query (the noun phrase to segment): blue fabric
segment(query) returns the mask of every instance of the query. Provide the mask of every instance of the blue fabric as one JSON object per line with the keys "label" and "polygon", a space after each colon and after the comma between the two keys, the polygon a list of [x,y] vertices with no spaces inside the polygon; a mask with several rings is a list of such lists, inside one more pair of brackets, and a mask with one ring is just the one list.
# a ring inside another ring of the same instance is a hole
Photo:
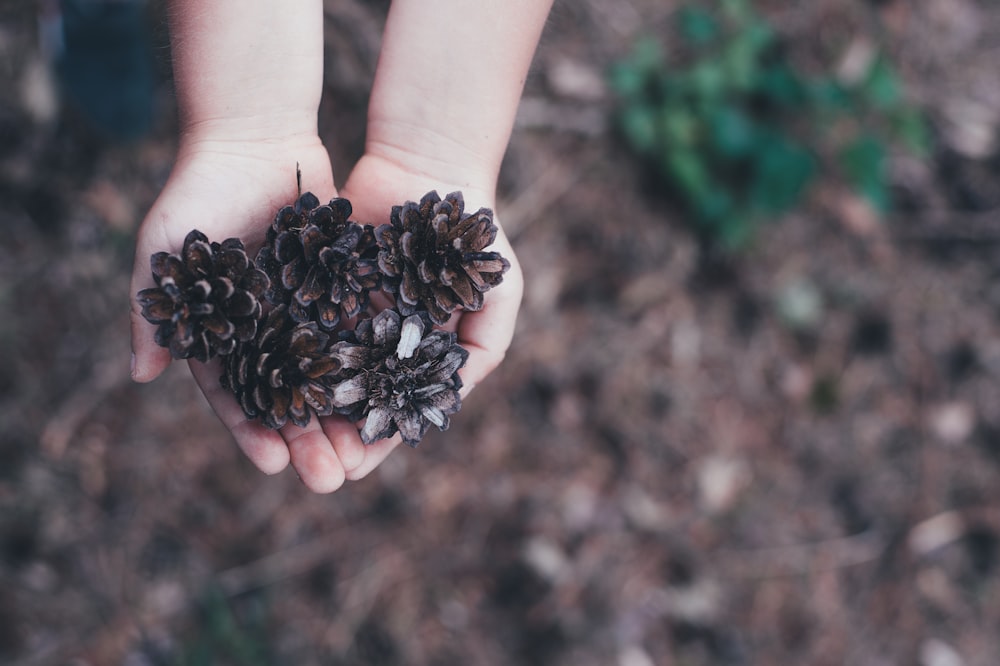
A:
{"label": "blue fabric", "polygon": [[152,124],[156,73],[153,65],[145,2],[116,0],[62,0],[63,49],[57,60],[57,66],[63,88],[74,105],[98,130],[116,139],[127,140],[138,138],[148,132]]}

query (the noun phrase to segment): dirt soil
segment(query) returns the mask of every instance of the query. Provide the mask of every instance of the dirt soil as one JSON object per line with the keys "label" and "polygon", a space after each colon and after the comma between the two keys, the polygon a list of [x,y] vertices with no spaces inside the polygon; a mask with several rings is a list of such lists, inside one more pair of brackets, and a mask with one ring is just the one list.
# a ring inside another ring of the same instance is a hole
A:
{"label": "dirt soil", "polygon": [[[601,666],[803,664],[990,666],[1000,663],[1000,248],[997,130],[1000,123],[1000,8],[989,0],[759,2],[794,49],[844,54],[857,41],[884,39],[913,99],[934,123],[937,150],[929,162],[894,154],[890,171],[898,209],[882,222],[835,184],[820,186],[801,209],[765,228],[747,253],[728,259],[702,252],[670,200],[654,190],[612,130],[603,73],[643,33],[665,33],[677,3],[647,0],[557,2],[538,53],[502,177],[498,212],[526,270],[527,290],[514,345],[504,365],[472,394],[448,432],[431,434],[417,450],[398,450],[374,474],[327,497],[310,494],[291,471],[266,478],[240,455],[180,362],[151,385],[128,381],[128,280],[135,229],[168,176],[177,145],[168,77],[158,90],[156,127],[144,139],[123,145],[100,138],[68,100],[53,100],[34,8],[18,2],[0,7],[0,304],[0,663],[22,665],[336,664]],[[340,179],[362,150],[365,106],[387,2],[327,2],[328,67],[321,127]],[[162,75],[170,72],[162,17],[154,12],[153,34]]]}

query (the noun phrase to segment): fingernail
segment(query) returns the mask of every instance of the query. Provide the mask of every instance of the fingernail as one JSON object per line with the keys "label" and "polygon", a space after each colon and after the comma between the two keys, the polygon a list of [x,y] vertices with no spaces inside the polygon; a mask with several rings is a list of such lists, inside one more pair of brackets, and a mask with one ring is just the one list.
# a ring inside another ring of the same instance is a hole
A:
{"label": "fingernail", "polygon": [[132,353],[130,361],[130,376],[134,379],[136,375],[136,365],[137,361],[135,353]]}

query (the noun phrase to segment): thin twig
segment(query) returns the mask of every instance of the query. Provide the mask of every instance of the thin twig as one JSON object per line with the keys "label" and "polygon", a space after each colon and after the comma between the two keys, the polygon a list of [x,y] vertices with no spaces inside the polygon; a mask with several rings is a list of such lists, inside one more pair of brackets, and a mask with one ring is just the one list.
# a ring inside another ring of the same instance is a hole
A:
{"label": "thin twig", "polygon": [[880,533],[870,530],[858,534],[840,538],[808,543],[753,550],[740,550],[722,551],[715,553],[715,561],[723,572],[730,577],[747,579],[795,576],[810,572],[824,571],[860,565],[877,559],[885,550],[886,540]]}

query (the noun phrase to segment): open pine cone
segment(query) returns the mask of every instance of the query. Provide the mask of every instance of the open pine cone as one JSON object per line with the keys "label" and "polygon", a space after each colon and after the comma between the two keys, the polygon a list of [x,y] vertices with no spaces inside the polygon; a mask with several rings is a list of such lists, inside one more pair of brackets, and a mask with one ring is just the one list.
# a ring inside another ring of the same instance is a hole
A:
{"label": "open pine cone", "polygon": [[466,363],[468,352],[458,344],[454,333],[433,329],[421,314],[414,314],[403,319],[397,311],[388,308],[373,318],[360,320],[354,332],[345,334],[346,339],[333,345],[331,352],[341,365],[340,380],[333,388],[332,401],[336,411],[356,421],[367,417],[360,433],[363,443],[369,444],[392,435],[398,430],[407,446],[416,447],[432,423],[443,431],[449,427],[449,416],[461,408],[461,399],[457,390],[463,385],[457,371]]}
{"label": "open pine cone", "polygon": [[151,268],[156,287],[141,290],[136,296],[145,319],[158,327],[155,336],[158,345],[169,348],[173,358],[181,359],[192,358],[204,362],[215,356],[230,354],[238,343],[252,339],[256,333],[261,309],[260,299],[268,285],[267,275],[250,263],[242,242],[235,238],[210,243],[205,235],[195,229],[186,236],[180,255],[157,251],[151,258]]}
{"label": "open pine cone", "polygon": [[301,195],[293,206],[286,206],[279,210],[267,234],[266,241],[256,259],[257,265],[266,272],[271,280],[271,287],[266,296],[273,305],[287,305],[290,316],[297,322],[315,321],[326,330],[333,330],[343,317],[354,317],[367,307],[370,291],[379,287],[381,279],[377,265],[377,248],[373,227],[349,221],[353,209],[348,199],[336,198],[326,205],[320,205],[318,199],[309,192]]}
{"label": "open pine cone", "polygon": [[392,208],[390,223],[375,230],[380,247],[378,258],[379,267],[385,277],[384,288],[397,294],[397,307],[404,316],[425,308],[434,323],[442,326],[456,309],[479,311],[484,303],[484,292],[499,284],[511,264],[497,252],[483,251],[496,240],[497,230],[491,209],[481,208],[474,214],[464,214],[464,202],[461,192],[450,193],[442,201],[436,192],[426,193],[419,203],[409,202]]}
{"label": "open pine cone", "polygon": [[340,366],[340,361],[329,353],[330,336],[319,329],[315,322],[299,323],[292,319],[285,306],[279,306],[270,312],[255,338],[238,346],[225,360],[221,384],[233,393],[249,418],[260,418],[267,427],[274,429],[282,427],[289,421],[304,428],[310,420],[310,409],[325,417],[333,412],[332,387],[333,376]]}

